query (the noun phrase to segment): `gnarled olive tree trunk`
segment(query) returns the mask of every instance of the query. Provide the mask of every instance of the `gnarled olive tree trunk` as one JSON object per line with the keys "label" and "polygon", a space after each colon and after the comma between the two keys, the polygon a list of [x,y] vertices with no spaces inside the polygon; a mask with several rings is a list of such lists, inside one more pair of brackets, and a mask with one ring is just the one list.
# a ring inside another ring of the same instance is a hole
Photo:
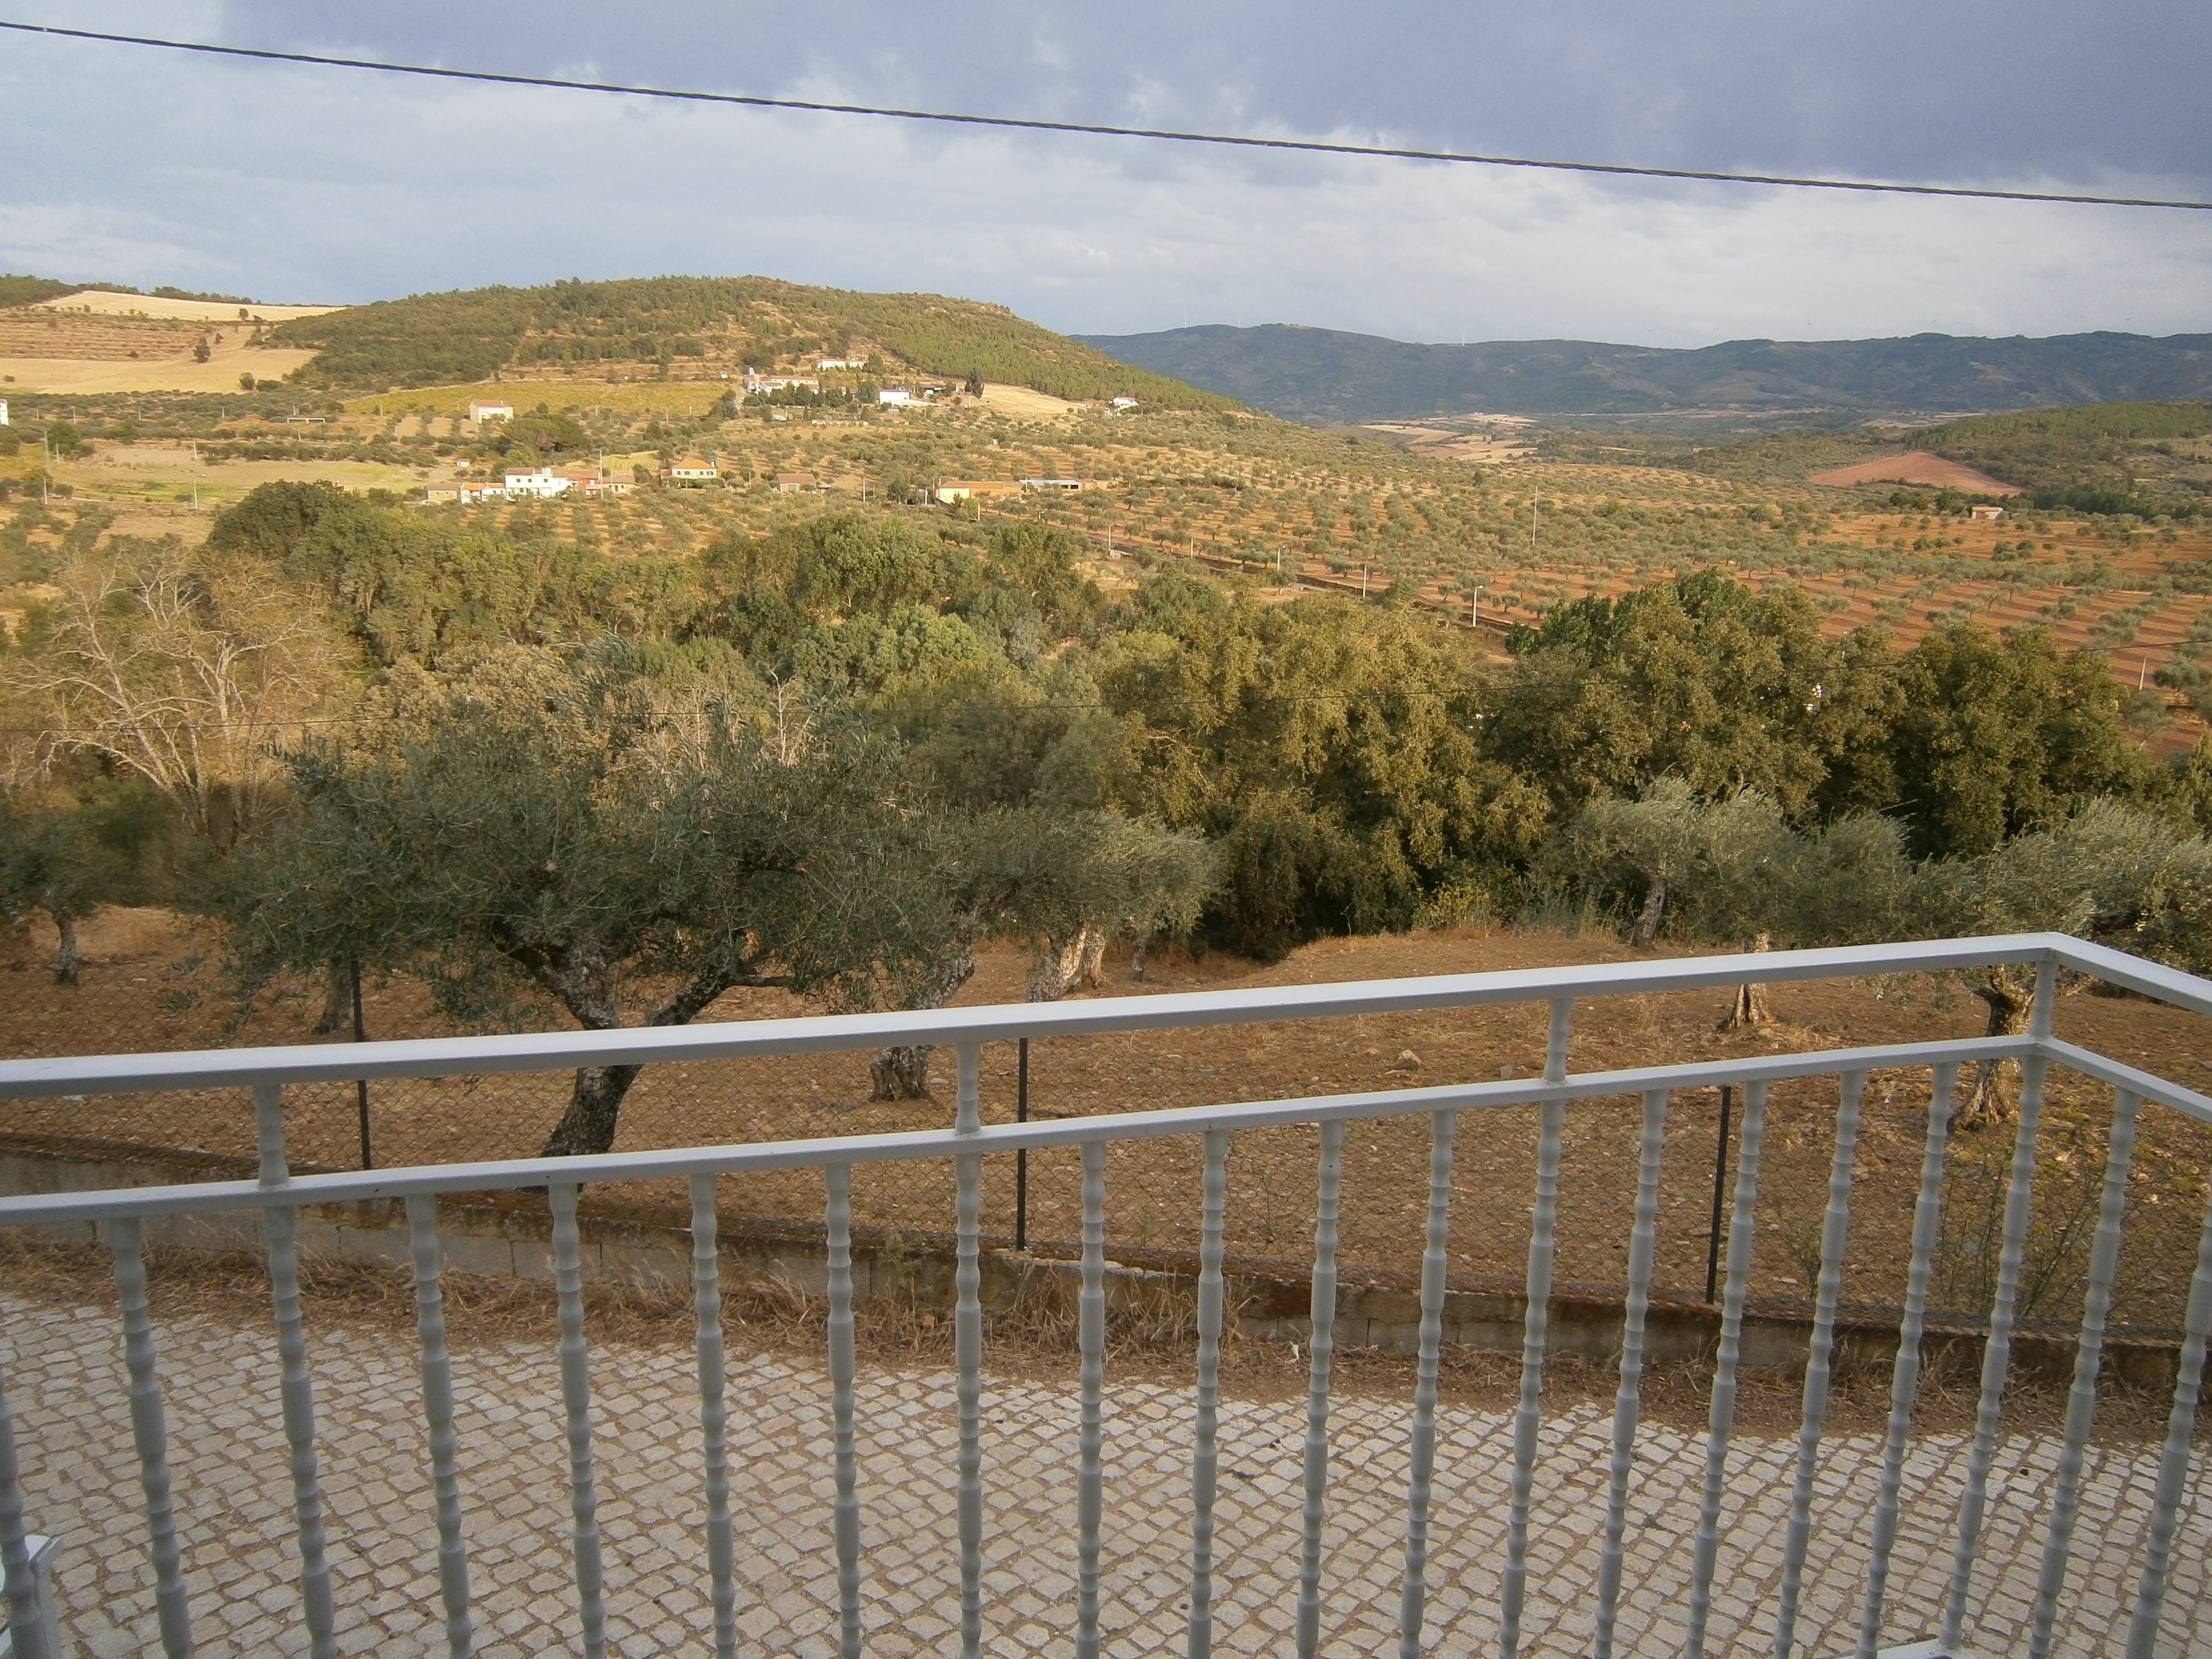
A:
{"label": "gnarled olive tree trunk", "polygon": [[[885,1048],[871,1060],[872,1099],[878,1101],[914,1100],[928,1097],[928,1064],[933,1048],[927,1044]],[[912,1011],[944,1007],[973,975],[976,965],[973,940],[964,942],[935,965],[904,1006]]]}
{"label": "gnarled olive tree trunk", "polygon": [[1069,939],[1048,941],[1033,969],[1025,991],[1026,1001],[1055,1001],[1079,985],[1096,987],[1101,982],[1103,956],[1108,942],[1104,931],[1085,924]]}
{"label": "gnarled olive tree trunk", "polygon": [[[596,1155],[613,1149],[623,1101],[644,1067],[629,1065],[579,1066],[568,1104],[540,1152],[546,1157]],[[562,1001],[579,1024],[589,1030],[616,1030],[624,1025],[604,964],[592,960],[532,963],[533,977]],[[725,991],[738,986],[783,986],[789,982],[786,977],[757,974],[744,966],[734,965],[700,973],[677,988],[643,1022],[647,1027],[687,1024]]]}
{"label": "gnarled olive tree trunk", "polygon": [[[1729,1012],[1716,1029],[1724,1032],[1761,1026],[1771,1023],[1772,1017],[1766,1000],[1766,988],[1759,982],[1747,982],[1738,988]],[[1759,931],[1747,947],[1751,953],[1764,953],[1771,949],[1771,934],[1767,931]]]}
{"label": "gnarled olive tree trunk", "polygon": [[[1984,1001],[1989,1012],[1984,1035],[1990,1036],[2021,1036],[2027,1030],[2033,1002],[2033,977],[2016,969],[2002,968],[1991,970],[1985,981],[1972,987],[1973,994]],[[2011,1116],[2014,1104],[2003,1088],[1999,1070],[2003,1062],[1986,1059],[1978,1064],[1974,1091],[1957,1116],[1961,1125],[1978,1125],[2004,1121]]]}
{"label": "gnarled olive tree trunk", "polygon": [[1633,948],[1648,949],[1654,947],[1668,895],[1668,884],[1663,873],[1650,866],[1632,865],[1647,880],[1647,894],[1641,911],[1631,931],[1629,942]]}

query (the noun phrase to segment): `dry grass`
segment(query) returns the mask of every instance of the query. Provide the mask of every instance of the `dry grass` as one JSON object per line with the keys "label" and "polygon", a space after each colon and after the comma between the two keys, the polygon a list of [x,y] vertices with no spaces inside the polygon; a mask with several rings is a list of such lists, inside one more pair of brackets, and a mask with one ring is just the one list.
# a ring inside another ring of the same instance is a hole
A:
{"label": "dry grass", "polygon": [[[265,1265],[258,1256],[152,1247],[145,1254],[156,1319],[258,1328],[271,1316]],[[1066,1275],[1036,1275],[1011,1306],[986,1310],[987,1364],[992,1374],[1073,1387],[1077,1379],[1074,1291]],[[401,1267],[309,1258],[302,1263],[302,1304],[308,1322],[415,1340],[412,1274]],[[550,1284],[447,1273],[441,1279],[449,1342],[463,1349],[555,1341],[557,1315]],[[721,1323],[732,1354],[766,1353],[820,1365],[826,1346],[826,1304],[773,1278],[725,1284]],[[0,1236],[0,1273],[13,1296],[105,1318],[114,1300],[109,1257],[100,1247]],[[599,1349],[689,1350],[696,1335],[691,1286],[671,1283],[586,1286],[586,1329]],[[1107,1362],[1110,1380],[1175,1384],[1192,1376],[1195,1332],[1185,1307],[1128,1308],[1115,1304],[1109,1316]],[[944,1370],[954,1364],[951,1322],[938,1309],[893,1297],[855,1308],[856,1348],[864,1364],[880,1368]],[[1222,1387],[1231,1396],[1266,1401],[1304,1395],[1309,1359],[1299,1346],[1251,1340],[1237,1328],[1233,1311],[1222,1350]],[[1501,1413],[1518,1401],[1520,1355],[1449,1347],[1441,1357],[1440,1394],[1452,1403]],[[1711,1364],[1699,1362],[1647,1365],[1639,1392],[1642,1420],[1691,1432],[1704,1429],[1710,1404]],[[1795,1431],[1802,1408],[1801,1375],[1760,1369],[1741,1373],[1736,1426],[1741,1433],[1776,1436]],[[1411,1400],[1417,1369],[1413,1357],[1370,1349],[1339,1347],[1332,1385],[1336,1395]],[[1969,1370],[1925,1370],[1916,1402],[1915,1433],[1957,1436],[1973,1426],[1977,1382]],[[2106,1382],[2095,1431],[2101,1443],[2144,1443],[2163,1437],[2167,1401],[2161,1393]],[[1890,1407],[1887,1370],[1866,1367],[1837,1373],[1826,1420],[1832,1434],[1878,1432]],[[1547,1360],[1543,1398],[1547,1412],[1612,1404],[1620,1378],[1613,1364],[1557,1354]],[[2005,1399],[2008,1432],[2051,1433],[2063,1426],[2063,1392],[2016,1380]]]}
{"label": "dry grass", "polygon": [[[1544,1009],[1523,1006],[1054,1039],[1030,1045],[1032,1115],[1056,1118],[1535,1074],[1543,1060]],[[36,936],[11,969],[0,956],[0,1054],[94,1053],[311,1040],[312,987],[228,1025],[210,941],[152,913],[117,913],[87,929],[82,984],[55,987]],[[665,1065],[647,1069],[623,1109],[618,1150],[906,1131],[948,1122],[950,1054],[939,1054],[936,1098],[889,1103],[869,1100],[865,1053]],[[1612,1000],[1580,1009],[1571,1060],[1580,1070],[1972,1034],[1979,1005],[1943,984],[1840,982],[1777,987],[1777,1024],[1760,1032],[1717,1032],[1721,993]],[[1275,965],[1157,956],[1145,986],[1109,973],[1111,994],[1278,986],[1626,959],[1612,939],[1468,930],[1321,942]],[[372,1097],[377,1161],[382,1165],[532,1155],[566,1103],[564,1073],[379,1083]],[[2212,1156],[2212,1130],[2161,1109],[2144,1115],[2124,1255],[2119,1321],[2153,1328],[2179,1325]],[[1900,1300],[1925,1110],[1925,1075],[1876,1073],[1869,1080],[1844,1299],[1875,1308]],[[1752,1289],[1763,1298],[1808,1297],[1832,1142],[1834,1082],[1814,1080],[1774,1088]],[[1463,1120],[1455,1171],[1451,1267],[1463,1281],[1518,1282],[1525,1263],[1536,1126],[1532,1109],[1496,1109]],[[1636,1102],[1591,1101],[1572,1113],[1563,1160],[1559,1277],[1563,1286],[1621,1284],[1635,1182]],[[1346,1267],[1407,1275],[1419,1261],[1427,1148],[1425,1119],[1355,1124],[1346,1144],[1343,1249]],[[249,1111],[235,1091],[0,1103],[0,1133],[247,1155],[254,1146]],[[1240,1134],[1231,1162],[1228,1246],[1239,1261],[1302,1269],[1310,1253],[1315,1147],[1310,1128]],[[2084,1198],[2093,1205],[2109,1095],[2064,1074],[2054,1085],[2039,1219],[2054,1273],[2033,1316],[2063,1316],[2076,1297]],[[1196,1248],[1198,1146],[1178,1138],[1117,1145],[1109,1157],[1109,1237],[1117,1249],[1188,1253]],[[1706,1268],[1718,1101],[1710,1090],[1679,1097],[1669,1116],[1656,1284],[1665,1293],[1700,1296]],[[2063,1006],[2060,1034],[2162,1075],[2198,1082],[2212,1063],[2203,1022],[2146,1002],[2078,997]],[[2010,1138],[2001,1127],[1958,1136],[1945,1306],[1984,1306],[1980,1206],[2002,1167]],[[952,1170],[927,1162],[864,1166],[854,1176],[855,1212],[864,1224],[916,1234],[943,1232],[952,1213]],[[359,1156],[352,1087],[321,1085],[292,1091],[289,1136],[301,1164],[349,1169]],[[812,1224],[822,1215],[819,1177],[800,1170],[727,1177],[723,1201],[735,1215]],[[1029,1158],[1029,1237],[1064,1243],[1080,1231],[1076,1155],[1056,1149]],[[441,1034],[417,987],[370,984],[368,1023],[379,1037]],[[1026,963],[1018,951],[988,951],[960,1003],[1018,1002]],[[988,1121],[1011,1119],[1016,1096],[1012,1045],[985,1048],[982,1101]],[[986,1161],[983,1228],[1001,1239],[1014,1231],[1014,1159]],[[681,1217],[681,1184],[637,1182],[605,1199],[645,1220]],[[803,1012],[781,992],[734,992],[709,1012],[717,1019],[754,1019]]]}

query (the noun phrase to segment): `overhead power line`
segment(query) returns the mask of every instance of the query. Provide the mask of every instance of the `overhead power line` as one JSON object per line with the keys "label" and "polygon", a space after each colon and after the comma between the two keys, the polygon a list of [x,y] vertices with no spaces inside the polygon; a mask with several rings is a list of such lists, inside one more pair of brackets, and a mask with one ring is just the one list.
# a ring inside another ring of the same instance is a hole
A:
{"label": "overhead power line", "polygon": [[597,93],[692,103],[868,117],[916,122],[1307,153],[1686,181],[1867,193],[2178,210],[2212,210],[2212,201],[2140,198],[1670,167],[1151,128],[811,100],[512,74],[238,46],[0,21],[0,30],[220,57],[520,87]]}

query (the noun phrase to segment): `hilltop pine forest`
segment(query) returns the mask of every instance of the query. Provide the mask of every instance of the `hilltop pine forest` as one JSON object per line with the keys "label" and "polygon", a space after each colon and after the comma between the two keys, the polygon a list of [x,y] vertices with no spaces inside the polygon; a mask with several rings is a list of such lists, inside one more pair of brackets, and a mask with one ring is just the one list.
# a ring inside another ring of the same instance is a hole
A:
{"label": "hilltop pine forest", "polygon": [[[2212,404],[2158,401],[1780,432],[1716,418],[1702,437],[1472,415],[1325,429],[1287,422],[1113,360],[988,306],[739,280],[664,279],[434,295],[268,322],[228,299],[38,293],[0,312],[12,423],[0,430],[0,665],[12,814],[48,828],[49,865],[15,878],[18,914],[64,888],[58,846],[82,850],[73,903],[160,899],[227,917],[247,977],[364,954],[436,981],[457,1018],[503,1018],[501,995],[546,998],[584,1024],[689,1018],[730,984],[780,983],[841,1006],[943,1000],[986,936],[1029,939],[1048,995],[1085,976],[1105,942],[1176,937],[1267,957],[1314,935],[1582,908],[1652,938],[1832,939],[1948,926],[2065,925],[2194,958],[2212,763],[2198,703],[2212,678]],[[234,388],[26,389],[24,365],[48,335],[94,363],[289,362]],[[2075,868],[2150,870],[2130,891],[2000,881],[2000,862],[2072,837]],[[447,868],[481,888],[468,921],[362,900]],[[514,471],[573,478],[544,498],[428,500]],[[298,908],[316,859],[352,859],[354,909]],[[882,914],[818,910],[794,872],[835,870]],[[541,850],[559,823],[594,825],[572,866]],[[624,974],[665,1000],[624,1012]]]}

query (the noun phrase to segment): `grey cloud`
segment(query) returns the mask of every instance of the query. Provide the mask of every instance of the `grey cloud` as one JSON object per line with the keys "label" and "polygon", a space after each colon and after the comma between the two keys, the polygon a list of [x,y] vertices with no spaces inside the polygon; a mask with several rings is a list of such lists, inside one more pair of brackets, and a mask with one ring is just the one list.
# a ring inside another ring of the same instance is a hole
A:
{"label": "grey cloud", "polygon": [[2110,176],[2160,176],[2201,188],[2212,182],[2212,127],[2202,117],[2203,88],[2212,81],[2212,31],[2200,0],[2016,0],[2010,4],[1724,0],[1696,7],[1629,0],[1557,0],[1553,4],[1178,3],[916,4],[883,0],[737,5],[686,0],[620,12],[572,0],[529,6],[458,7],[416,0],[309,9],[280,0],[239,0],[224,7],[226,38],[263,44],[332,43],[532,73],[589,65],[609,76],[775,94],[818,82],[860,97],[1055,117],[1378,132],[1408,142],[1705,167],[1844,170],[1890,177],[2087,182]]}

